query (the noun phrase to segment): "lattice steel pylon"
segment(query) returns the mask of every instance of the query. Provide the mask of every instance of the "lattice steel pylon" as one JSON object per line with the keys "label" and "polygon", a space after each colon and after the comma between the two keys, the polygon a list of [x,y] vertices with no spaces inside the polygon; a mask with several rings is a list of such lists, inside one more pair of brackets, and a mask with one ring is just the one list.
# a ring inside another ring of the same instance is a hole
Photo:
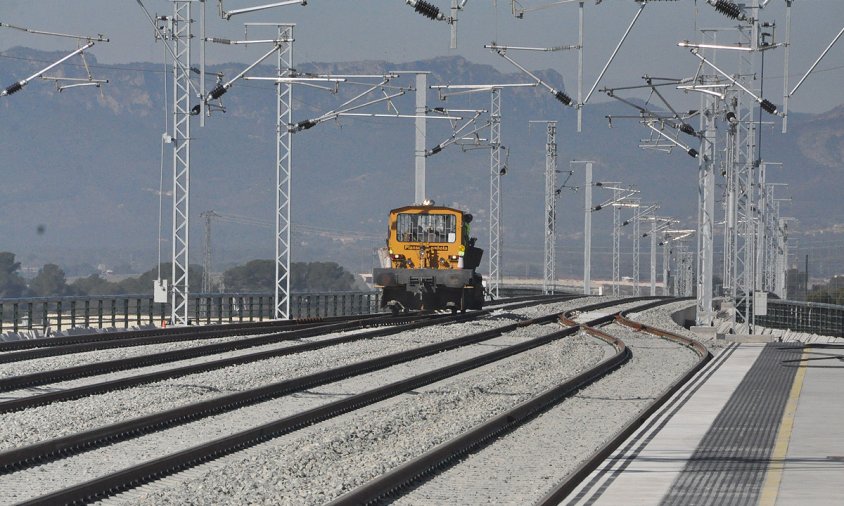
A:
{"label": "lattice steel pylon", "polygon": [[[639,205],[639,198],[629,198],[640,191],[630,188],[610,187],[613,191],[613,197],[611,203],[613,210],[613,219],[612,242],[613,249],[612,268],[613,272],[612,291],[612,296],[620,296],[620,246],[621,228],[629,223],[629,221],[622,222],[621,217],[621,207],[630,207],[638,209]],[[635,260],[638,262],[638,255]]]}
{"label": "lattice steel pylon", "polygon": [[701,98],[702,103],[701,126],[703,133],[700,146],[698,181],[698,244],[697,287],[696,299],[697,303],[696,320],[697,325],[706,326],[711,326],[714,318],[712,302],[714,241],[713,242],[714,222],[714,171],[716,151],[716,128],[715,123],[718,110],[718,103],[712,95],[704,94]]}
{"label": "lattice steel pylon", "polygon": [[189,267],[188,253],[189,249],[190,149],[191,138],[190,129],[191,108],[190,103],[191,94],[190,85],[191,51],[191,0],[173,0],[174,13],[169,24],[169,34],[174,60],[173,72],[174,80],[174,121],[172,138],[174,175],[173,184],[172,272],[171,303],[171,320],[173,324],[188,325]]}
{"label": "lattice steel pylon", "polygon": [[500,226],[501,211],[500,206],[500,181],[502,168],[501,157],[501,136],[500,132],[501,114],[501,104],[500,100],[501,90],[494,87],[491,91],[490,127],[490,187],[489,260],[489,269],[487,289],[492,298],[497,298],[499,294],[500,274],[499,268],[500,264],[501,233]]}
{"label": "lattice steel pylon", "polygon": [[692,296],[694,285],[694,271],[695,257],[694,252],[688,250],[685,244],[683,244],[682,271],[682,291],[681,289],[682,296],[687,297]]}
{"label": "lattice steel pylon", "polygon": [[766,190],[765,215],[765,228],[766,226],[765,243],[764,279],[763,290],[770,292],[776,292],[776,283],[778,238],[779,234],[778,225],[779,218],[774,194],[775,184],[769,183]]}
{"label": "lattice steel pylon", "polygon": [[557,195],[556,180],[557,164],[556,121],[548,121],[546,128],[547,133],[546,150],[545,189],[545,235],[544,262],[543,294],[555,294],[556,268],[556,201]]}
{"label": "lattice steel pylon", "polygon": [[[727,112],[729,126],[726,133],[725,152],[722,169],[726,179],[724,199],[724,221],[723,264],[722,281],[724,290],[723,294],[727,301],[734,303],[736,296],[735,276],[736,272],[737,231],[736,210],[737,193],[736,174],[737,166],[736,162],[737,144],[737,134],[738,120],[733,105]],[[732,103],[737,105],[737,101]]]}
{"label": "lattice steel pylon", "polygon": [[[275,225],[275,272],[274,315],[276,319],[289,319],[291,239],[291,201],[292,151],[292,133],[288,127],[292,122],[292,82],[276,82],[277,108],[276,141],[277,150],[276,163],[276,202]],[[293,24],[277,24],[279,47],[277,58],[277,77],[281,78],[290,77],[292,72]]]}
{"label": "lattice steel pylon", "polygon": [[755,125],[752,121],[752,108],[747,107],[746,101],[739,100],[740,112],[739,135],[737,139],[738,155],[735,164],[735,190],[736,194],[735,205],[736,221],[734,267],[734,298],[736,310],[736,317],[746,323],[750,321],[750,306],[749,302],[754,283],[754,273],[753,262],[755,246],[755,231],[753,205],[754,184],[753,180],[755,159]]}

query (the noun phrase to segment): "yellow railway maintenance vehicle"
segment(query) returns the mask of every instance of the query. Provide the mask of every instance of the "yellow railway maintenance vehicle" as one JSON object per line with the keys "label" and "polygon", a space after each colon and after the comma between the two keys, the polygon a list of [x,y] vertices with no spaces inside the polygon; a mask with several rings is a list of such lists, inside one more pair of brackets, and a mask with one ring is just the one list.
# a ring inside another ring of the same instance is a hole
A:
{"label": "yellow railway maintenance vehicle", "polygon": [[469,238],[469,225],[473,216],[456,209],[426,204],[403,207],[390,211],[387,245],[380,250],[381,267],[373,270],[373,282],[383,289],[381,306],[390,308],[394,314],[402,310],[419,309],[429,311],[447,309],[453,312],[482,308],[484,293],[481,275],[475,272],[480,263],[483,250],[474,246],[476,238]]}

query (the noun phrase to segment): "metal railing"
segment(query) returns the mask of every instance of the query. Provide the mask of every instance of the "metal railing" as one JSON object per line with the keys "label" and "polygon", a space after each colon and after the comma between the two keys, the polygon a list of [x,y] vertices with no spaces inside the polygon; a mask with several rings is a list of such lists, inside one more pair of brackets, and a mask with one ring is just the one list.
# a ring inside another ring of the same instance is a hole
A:
{"label": "metal railing", "polygon": [[[795,332],[808,333],[836,337],[844,337],[844,306],[819,303],[793,301],[774,299],[768,299],[767,304],[767,316],[756,315],[755,324],[764,327],[774,329],[787,329]],[[752,312],[753,305],[751,298],[750,308]],[[738,314],[747,314],[743,309]],[[739,317],[737,321],[744,323]]]}
{"label": "metal railing", "polygon": [[797,332],[811,333],[825,336],[844,337],[844,306],[828,304],[805,302],[798,302],[782,300],[769,300],[767,304],[767,316],[756,316],[756,323],[764,327],[780,329],[787,329]]}
{"label": "metal railing", "polygon": [[[169,323],[170,303],[155,303],[151,295],[121,295],[115,296],[61,297],[0,299],[0,333],[38,330],[56,332],[78,327],[89,328],[128,328],[132,326],[151,325],[161,326]],[[271,320],[274,306],[272,293],[215,293],[190,296],[188,303],[188,317],[192,324],[201,324]],[[291,294],[291,318],[338,316],[375,313],[379,311],[380,293],[373,291],[307,293]]]}

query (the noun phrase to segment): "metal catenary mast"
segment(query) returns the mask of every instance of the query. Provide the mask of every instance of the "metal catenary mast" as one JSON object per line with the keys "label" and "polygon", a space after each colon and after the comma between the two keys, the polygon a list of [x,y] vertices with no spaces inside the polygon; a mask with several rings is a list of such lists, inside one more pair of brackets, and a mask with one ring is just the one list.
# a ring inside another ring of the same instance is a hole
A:
{"label": "metal catenary mast", "polygon": [[499,288],[501,276],[499,271],[501,240],[501,228],[500,224],[501,214],[500,182],[503,168],[501,158],[501,92],[500,88],[492,88],[491,93],[490,126],[490,199],[489,206],[490,212],[489,235],[489,271],[487,289],[493,298],[497,298],[499,294]]}
{"label": "metal catenary mast", "polygon": [[173,324],[184,325],[188,323],[189,266],[188,260],[189,244],[189,233],[191,146],[190,120],[192,115],[190,102],[191,96],[190,70],[191,66],[191,11],[193,0],[173,0],[173,16],[168,21],[168,33],[174,59],[173,66],[173,133],[171,137],[173,146],[173,216],[172,237],[171,320]]}
{"label": "metal catenary mast", "polygon": [[557,162],[557,146],[556,139],[557,121],[548,121],[546,128],[547,139],[546,144],[545,191],[545,219],[544,248],[544,265],[543,294],[555,294],[556,270],[556,201],[558,193],[556,184]]}
{"label": "metal catenary mast", "polygon": [[[278,319],[289,319],[291,237],[291,204],[292,134],[288,128],[292,121],[292,82],[277,82],[276,87],[277,111],[276,116],[276,199],[275,222],[275,277],[274,300],[274,317]],[[277,56],[277,78],[288,77],[293,67],[293,24],[277,24],[277,30],[280,47]]]}

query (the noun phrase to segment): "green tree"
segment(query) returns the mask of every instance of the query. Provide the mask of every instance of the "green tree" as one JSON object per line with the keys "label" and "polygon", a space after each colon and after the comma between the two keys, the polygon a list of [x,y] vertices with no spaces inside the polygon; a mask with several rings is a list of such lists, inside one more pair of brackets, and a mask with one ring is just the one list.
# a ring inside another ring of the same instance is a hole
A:
{"label": "green tree", "polygon": [[[328,291],[344,291],[353,290],[355,286],[355,280],[353,275],[334,262],[313,262],[309,263],[295,262],[291,264],[290,286],[292,291],[305,292]],[[242,266],[239,266],[226,270],[223,275],[226,291],[273,291],[275,286],[275,263],[271,260],[253,260]]]}
{"label": "green tree", "polygon": [[64,271],[57,264],[45,264],[39,271],[35,278],[30,282],[30,290],[33,295],[45,297],[65,296],[68,292],[68,288]]}
{"label": "green tree", "polygon": [[818,302],[824,304],[835,304],[840,306],[844,306],[844,286],[841,286],[841,282],[844,278],[836,276],[827,284],[823,285],[815,285],[809,293],[808,298],[809,302]]}
{"label": "green tree", "polygon": [[[154,267],[135,278],[127,278],[119,283],[123,293],[128,294],[151,294],[153,289],[153,283],[158,277],[159,267]],[[198,265],[189,265],[188,270],[188,278],[191,292],[196,292],[200,291],[203,272],[203,268]],[[160,265],[161,278],[168,280],[168,284],[172,283],[172,263],[167,262]]]}
{"label": "green tree", "polygon": [[225,271],[223,275],[224,283],[227,291],[256,291],[264,292],[273,291],[275,286],[275,263],[271,260],[253,260],[242,266],[234,267]]}
{"label": "green tree", "polygon": [[89,277],[78,279],[70,284],[70,288],[73,293],[79,295],[109,295],[117,293],[117,285],[104,279],[98,274],[91,274]]}
{"label": "green tree", "polygon": [[291,268],[291,291],[309,292],[328,291],[347,291],[353,289],[355,283],[354,276],[337,263],[333,262],[312,262],[310,263],[292,263]]}
{"label": "green tree", "polygon": [[[79,279],[70,285],[73,293],[80,295],[118,295],[139,294],[148,295],[152,293],[154,280],[158,278],[159,268],[155,267],[134,278],[127,278],[117,282],[110,282],[104,279],[98,274]],[[195,291],[202,277],[202,267],[192,264],[189,268],[189,282]],[[172,277],[171,263],[161,263],[161,277],[170,281]]]}
{"label": "green tree", "polygon": [[25,295],[27,289],[25,280],[17,273],[20,267],[20,263],[15,261],[15,254],[10,252],[0,252],[0,297],[5,298],[10,298],[21,297]]}

